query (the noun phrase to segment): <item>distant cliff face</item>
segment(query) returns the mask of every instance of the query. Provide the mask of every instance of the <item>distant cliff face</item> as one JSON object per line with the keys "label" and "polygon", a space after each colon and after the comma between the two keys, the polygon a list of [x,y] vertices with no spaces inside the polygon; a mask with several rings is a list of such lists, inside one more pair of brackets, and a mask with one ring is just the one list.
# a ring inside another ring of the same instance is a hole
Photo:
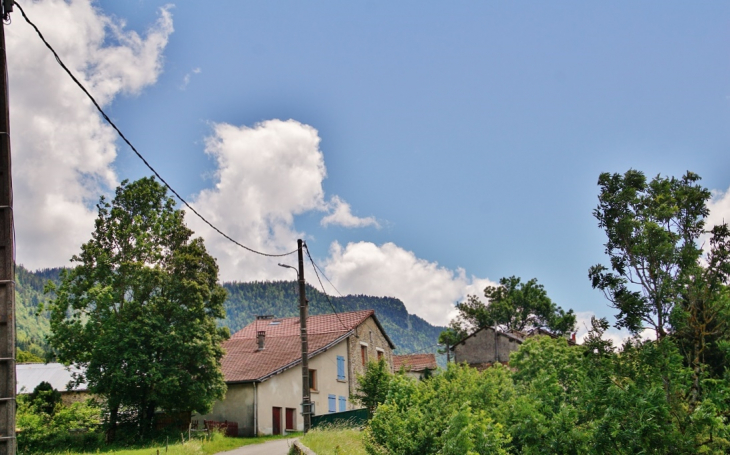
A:
{"label": "distant cliff face", "polygon": [[[306,286],[310,315],[369,309],[373,309],[388,335],[397,347],[396,354],[436,352],[439,333],[445,328],[432,325],[415,315],[410,315],[401,301],[395,298],[354,295],[328,298],[311,286]],[[274,315],[278,317],[298,316],[298,287],[295,281],[274,281],[276,282],[222,283],[229,293],[226,303],[226,318],[220,321],[221,326],[228,326],[232,334],[254,320],[256,315]],[[45,312],[38,312],[42,305],[52,297],[42,291],[47,281],[58,282],[62,268],[47,269],[31,272],[19,264],[16,268],[16,284],[17,344],[20,349],[42,356],[48,348],[44,340],[49,331],[49,315]]]}

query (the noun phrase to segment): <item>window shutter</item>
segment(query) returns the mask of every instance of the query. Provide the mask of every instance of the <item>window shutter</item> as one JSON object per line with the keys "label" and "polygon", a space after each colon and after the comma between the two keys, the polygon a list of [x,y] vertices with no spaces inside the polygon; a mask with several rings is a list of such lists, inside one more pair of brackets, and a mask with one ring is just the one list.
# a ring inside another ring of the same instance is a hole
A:
{"label": "window shutter", "polygon": [[337,379],[340,380],[345,380],[345,358],[342,356],[337,356]]}
{"label": "window shutter", "polygon": [[332,413],[337,411],[336,410],[336,396],[331,394],[329,395],[328,396],[328,411]]}
{"label": "window shutter", "polygon": [[342,396],[339,396],[339,411],[341,412],[345,412],[346,410],[346,397]]}

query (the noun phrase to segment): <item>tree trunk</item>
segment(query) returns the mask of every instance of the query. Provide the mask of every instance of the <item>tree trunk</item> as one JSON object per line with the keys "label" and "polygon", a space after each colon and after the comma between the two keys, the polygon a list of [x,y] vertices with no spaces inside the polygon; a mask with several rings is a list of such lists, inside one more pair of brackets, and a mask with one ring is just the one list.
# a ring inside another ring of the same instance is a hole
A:
{"label": "tree trunk", "polygon": [[116,434],[119,405],[115,405],[110,408],[109,421],[108,427],[106,433],[106,442],[110,443],[114,442]]}

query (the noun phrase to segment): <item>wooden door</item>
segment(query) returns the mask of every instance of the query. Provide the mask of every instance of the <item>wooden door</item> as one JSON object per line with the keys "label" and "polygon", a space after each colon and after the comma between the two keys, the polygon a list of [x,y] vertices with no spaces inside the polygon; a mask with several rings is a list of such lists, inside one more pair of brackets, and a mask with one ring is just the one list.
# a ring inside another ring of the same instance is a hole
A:
{"label": "wooden door", "polygon": [[296,410],[293,408],[286,408],[285,413],[286,411],[285,420],[285,429],[288,431],[295,431],[295,414]]}
{"label": "wooden door", "polygon": [[272,407],[272,424],[273,428],[272,435],[281,435],[281,407]]}

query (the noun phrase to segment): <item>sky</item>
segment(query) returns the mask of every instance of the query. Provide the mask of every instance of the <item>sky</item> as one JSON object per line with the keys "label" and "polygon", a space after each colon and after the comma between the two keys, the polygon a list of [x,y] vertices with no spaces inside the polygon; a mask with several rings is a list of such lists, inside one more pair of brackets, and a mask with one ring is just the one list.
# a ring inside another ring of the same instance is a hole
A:
{"label": "sky", "polygon": [[[248,247],[274,253],[292,251],[301,237],[338,291],[325,282],[329,293],[382,295],[401,298],[408,310],[432,323],[445,324],[455,315],[454,304],[507,276],[537,279],[557,305],[577,311],[581,333],[591,315],[611,318],[615,312],[588,280],[588,267],[608,262],[604,250],[605,236],[591,213],[597,204],[599,173],[639,169],[649,176],[679,176],[691,169],[713,193],[709,225],[730,218],[730,2],[512,2],[472,1],[454,2],[222,1],[214,2],[17,0],[59,54],[133,144],[179,193],[215,225]],[[6,29],[18,262],[32,269],[73,265],[68,261],[91,236],[99,196],[111,194],[120,181],[151,175],[63,72],[16,8]],[[223,281],[294,279],[293,272],[277,266],[278,261],[296,266],[295,257],[265,258],[233,246],[188,212],[186,221],[218,260]],[[311,266],[305,272],[307,280],[318,287]]]}

